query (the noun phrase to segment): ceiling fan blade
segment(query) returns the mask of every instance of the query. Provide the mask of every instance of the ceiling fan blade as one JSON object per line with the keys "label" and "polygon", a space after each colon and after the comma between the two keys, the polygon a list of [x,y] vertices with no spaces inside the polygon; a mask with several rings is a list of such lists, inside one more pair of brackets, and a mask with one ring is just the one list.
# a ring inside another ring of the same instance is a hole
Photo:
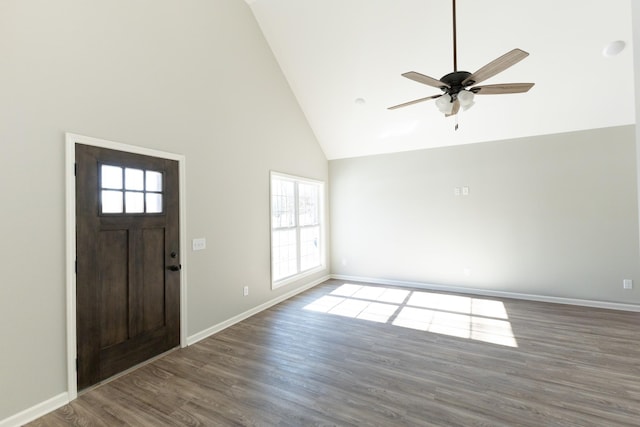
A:
{"label": "ceiling fan blade", "polygon": [[437,88],[449,87],[451,86],[441,81],[414,71],[410,71],[402,74],[402,76],[420,83]]}
{"label": "ceiling fan blade", "polygon": [[414,100],[390,107],[388,107],[389,110],[393,110],[399,108],[411,105],[425,101],[441,97],[442,96],[440,93],[439,95],[435,95],[427,97]]}
{"label": "ceiling fan blade", "polygon": [[529,90],[534,86],[534,83],[511,83],[507,84],[498,84],[481,86],[471,87],[470,91],[480,95],[506,94],[521,93],[527,92]]}
{"label": "ceiling fan blade", "polygon": [[528,53],[520,49],[516,48],[491,62],[481,68],[463,81],[461,85],[465,86],[479,83],[501,72],[514,65],[528,56]]}
{"label": "ceiling fan blade", "polygon": [[453,116],[457,114],[458,114],[459,111],[461,106],[459,100],[456,99],[454,102],[452,111],[451,112],[451,113],[444,115],[447,117]]}

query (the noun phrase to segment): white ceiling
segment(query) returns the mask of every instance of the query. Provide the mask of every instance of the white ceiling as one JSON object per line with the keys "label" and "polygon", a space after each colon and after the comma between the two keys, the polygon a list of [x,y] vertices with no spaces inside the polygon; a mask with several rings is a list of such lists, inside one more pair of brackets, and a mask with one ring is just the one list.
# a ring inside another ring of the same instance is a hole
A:
{"label": "white ceiling", "polygon": [[[476,105],[459,115],[459,131],[454,130],[455,118],[444,118],[432,100],[390,112],[386,107],[441,92],[400,76],[405,71],[416,71],[438,79],[453,70],[452,41],[452,0],[247,0],[319,142],[330,159],[506,139],[630,124],[635,123],[631,0],[538,0],[532,1],[494,0],[457,0],[458,69],[472,72],[517,46],[531,55],[511,68],[483,83],[536,82],[535,86],[526,94],[476,96]],[[601,51],[613,40],[624,40],[628,47],[617,57],[605,57]],[[358,98],[365,99],[364,103],[354,102]]]}

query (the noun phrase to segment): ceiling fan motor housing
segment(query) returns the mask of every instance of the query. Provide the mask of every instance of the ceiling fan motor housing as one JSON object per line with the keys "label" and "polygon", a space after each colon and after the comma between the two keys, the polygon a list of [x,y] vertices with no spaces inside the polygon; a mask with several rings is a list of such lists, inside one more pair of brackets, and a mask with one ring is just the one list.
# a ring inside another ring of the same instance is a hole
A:
{"label": "ceiling fan motor housing", "polygon": [[440,89],[451,96],[452,102],[456,99],[459,92],[463,90],[467,87],[473,85],[476,81],[470,80],[463,85],[463,83],[472,73],[465,71],[457,71],[448,74],[444,76],[440,79],[441,82],[446,83],[450,87],[442,86]]}

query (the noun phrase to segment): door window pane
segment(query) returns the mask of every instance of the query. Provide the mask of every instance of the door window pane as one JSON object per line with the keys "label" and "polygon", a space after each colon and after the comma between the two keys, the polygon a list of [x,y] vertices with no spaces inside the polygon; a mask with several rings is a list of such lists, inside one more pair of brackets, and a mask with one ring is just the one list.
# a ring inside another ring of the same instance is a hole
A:
{"label": "door window pane", "polygon": [[140,191],[144,190],[144,170],[127,168],[125,170],[125,189],[128,190],[140,190]]}
{"label": "door window pane", "polygon": [[162,213],[163,209],[163,205],[162,194],[156,193],[146,193],[146,213]]}
{"label": "door window pane", "polygon": [[123,212],[123,194],[121,191],[101,190],[101,199],[102,213],[109,213],[114,214]]}
{"label": "door window pane", "polygon": [[146,171],[146,186],[145,190],[155,192],[162,192],[162,173],[154,171]]}
{"label": "door window pane", "polygon": [[123,182],[122,169],[121,167],[106,165],[101,165],[101,187],[107,189],[123,189]]}
{"label": "door window pane", "polygon": [[144,213],[144,193],[140,192],[125,192],[125,199],[126,213]]}
{"label": "door window pane", "polygon": [[157,214],[163,212],[163,175],[161,171],[156,171],[132,168],[125,168],[113,165],[100,165],[100,182],[101,214]]}

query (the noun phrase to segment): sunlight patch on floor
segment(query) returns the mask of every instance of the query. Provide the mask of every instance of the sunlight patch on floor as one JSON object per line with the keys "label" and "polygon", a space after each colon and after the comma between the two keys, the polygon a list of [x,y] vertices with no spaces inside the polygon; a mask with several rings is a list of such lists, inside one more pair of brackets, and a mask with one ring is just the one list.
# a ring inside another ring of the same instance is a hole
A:
{"label": "sunlight patch on floor", "polygon": [[369,301],[331,296],[324,296],[305,307],[307,310],[342,316],[378,322],[381,323],[386,323],[390,318],[398,309],[398,305],[388,304]]}
{"label": "sunlight patch on floor", "polygon": [[504,304],[500,301],[463,296],[421,291],[413,291],[375,286],[358,285],[345,283],[330,293],[321,297],[305,307],[306,310],[381,323],[390,323],[395,326],[407,328],[512,347],[518,347]]}

